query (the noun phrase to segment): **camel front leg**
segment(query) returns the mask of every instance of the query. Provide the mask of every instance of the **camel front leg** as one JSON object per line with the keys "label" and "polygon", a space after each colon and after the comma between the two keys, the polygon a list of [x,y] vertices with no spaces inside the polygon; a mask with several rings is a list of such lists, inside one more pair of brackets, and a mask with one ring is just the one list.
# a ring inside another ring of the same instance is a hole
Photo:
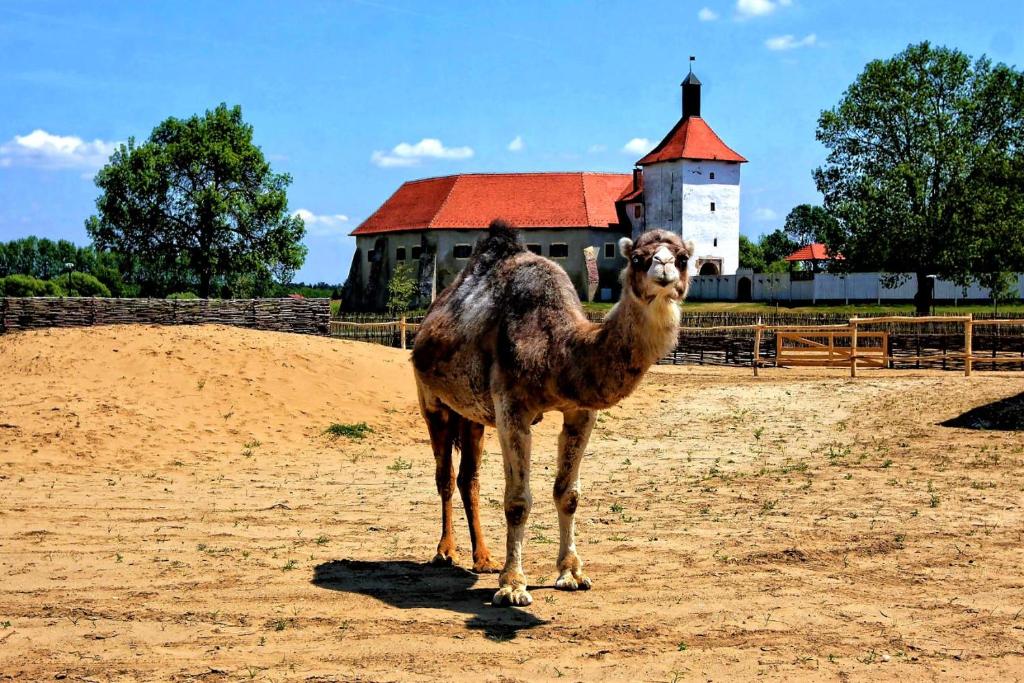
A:
{"label": "camel front leg", "polygon": [[591,588],[591,580],[583,573],[582,564],[576,551],[574,520],[580,494],[579,471],[582,458],[596,419],[596,411],[588,410],[564,412],[564,421],[558,444],[558,467],[554,487],[554,501],[559,515],[560,545],[557,563],[558,576],[554,587],[563,590],[585,590]]}
{"label": "camel front leg", "polygon": [[503,458],[505,478],[504,508],[507,526],[506,557],[504,567],[499,576],[499,588],[492,600],[493,605],[526,606],[533,602],[527,590],[527,580],[522,568],[525,530],[532,502],[529,484],[530,452],[531,445],[530,418],[505,407],[499,407],[496,421]]}

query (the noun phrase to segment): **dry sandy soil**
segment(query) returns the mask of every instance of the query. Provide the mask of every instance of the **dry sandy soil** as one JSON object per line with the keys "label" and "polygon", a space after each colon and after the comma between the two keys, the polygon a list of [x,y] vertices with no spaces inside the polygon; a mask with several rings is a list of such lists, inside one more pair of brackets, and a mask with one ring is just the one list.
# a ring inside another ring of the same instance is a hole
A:
{"label": "dry sandy soil", "polygon": [[[602,414],[583,467],[584,495],[578,514],[581,554],[596,585],[590,592],[564,593],[552,589],[558,525],[550,496],[557,414],[537,426],[527,562],[535,604],[523,610],[490,607],[497,576],[423,565],[433,555],[440,524],[431,453],[416,408],[407,354],[396,350],[328,339],[213,327],[158,328],[137,326],[16,333],[0,339],[0,680],[526,681],[556,679],[588,681],[971,679],[1018,680],[1024,675],[1024,431],[945,427],[939,423],[1023,391],[1024,374],[866,371],[855,381],[838,371],[767,370],[756,381],[746,369],[654,368],[635,397]],[[483,484],[484,523],[492,548],[503,549],[500,452],[489,432]],[[329,424],[364,422],[374,430],[360,440],[323,434]]]}

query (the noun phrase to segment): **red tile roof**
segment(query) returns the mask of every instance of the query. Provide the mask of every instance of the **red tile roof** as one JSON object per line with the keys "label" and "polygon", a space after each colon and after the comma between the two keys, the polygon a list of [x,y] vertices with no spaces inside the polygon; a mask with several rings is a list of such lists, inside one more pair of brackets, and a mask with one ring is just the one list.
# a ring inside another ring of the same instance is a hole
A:
{"label": "red tile roof", "polygon": [[701,117],[691,116],[680,120],[662,141],[636,164],[645,165],[657,162],[682,159],[727,161],[741,163],[748,161],[726,145]]}
{"label": "red tile roof", "polygon": [[829,255],[826,245],[819,243],[813,243],[802,247],[785,258],[786,261],[797,262],[801,261],[832,260],[844,260],[842,254]]}
{"label": "red tile roof", "polygon": [[426,228],[437,229],[484,228],[495,218],[503,218],[520,228],[569,227],[607,228],[618,223],[615,201],[632,185],[632,175],[577,172],[563,173],[464,174],[406,182],[375,212],[353,231],[352,236]]}

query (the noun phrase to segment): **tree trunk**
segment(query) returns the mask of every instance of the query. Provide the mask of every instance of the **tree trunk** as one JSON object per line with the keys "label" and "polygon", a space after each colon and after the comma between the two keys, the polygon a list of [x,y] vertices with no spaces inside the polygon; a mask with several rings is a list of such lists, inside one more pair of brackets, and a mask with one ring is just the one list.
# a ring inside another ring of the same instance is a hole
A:
{"label": "tree trunk", "polygon": [[923,315],[930,313],[933,297],[934,279],[928,277],[929,273],[919,272],[916,275],[918,285],[914,300],[916,313]]}

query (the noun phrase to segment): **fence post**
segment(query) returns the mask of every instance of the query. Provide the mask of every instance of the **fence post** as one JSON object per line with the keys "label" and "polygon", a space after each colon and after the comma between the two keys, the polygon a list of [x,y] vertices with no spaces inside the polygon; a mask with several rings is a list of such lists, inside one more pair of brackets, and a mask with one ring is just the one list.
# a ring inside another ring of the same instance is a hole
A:
{"label": "fence post", "polygon": [[406,331],[407,329],[406,316],[403,314],[400,319],[399,325],[400,333],[400,344],[402,350],[406,349]]}
{"label": "fence post", "polygon": [[972,371],[973,351],[972,336],[973,338],[973,314],[969,314],[967,319],[964,324],[964,341],[965,345],[964,360],[964,372],[965,376],[970,376]]}
{"label": "fence post", "polygon": [[760,356],[760,350],[763,327],[760,316],[758,319],[755,336],[752,363],[754,376],[757,377],[759,372]]}
{"label": "fence post", "polygon": [[850,318],[850,324],[850,376],[854,379],[857,375],[857,318]]}

